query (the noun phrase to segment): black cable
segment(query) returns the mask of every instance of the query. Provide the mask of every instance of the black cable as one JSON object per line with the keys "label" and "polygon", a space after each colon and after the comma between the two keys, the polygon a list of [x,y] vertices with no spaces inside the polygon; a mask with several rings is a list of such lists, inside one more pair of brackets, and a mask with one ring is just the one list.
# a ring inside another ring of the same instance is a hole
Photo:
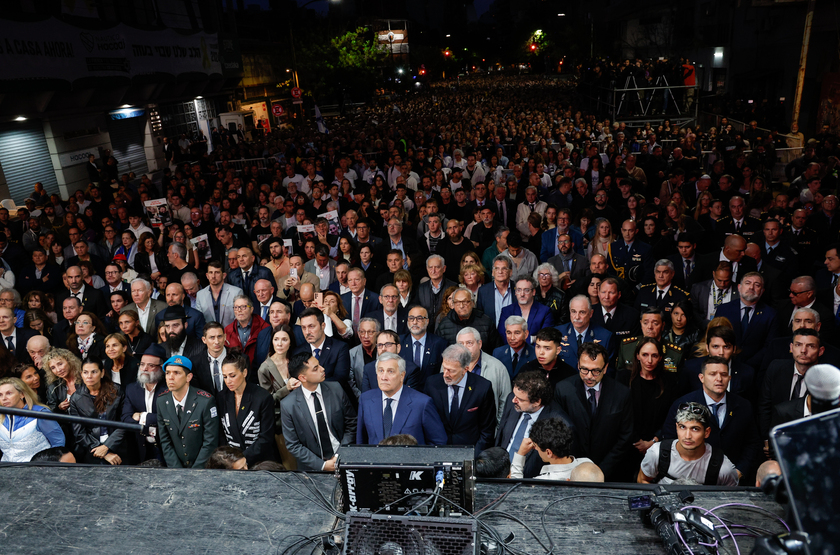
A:
{"label": "black cable", "polygon": [[[298,537],[303,539],[298,540],[287,547],[285,549],[282,553],[285,554],[289,553],[291,549],[296,548],[293,553],[295,553],[308,543],[313,543],[318,546],[322,553],[325,553],[322,546],[314,540],[317,538],[325,536],[344,530],[341,528],[337,528],[308,536],[297,534],[285,537],[288,539]],[[278,545],[278,552],[280,548]]]}
{"label": "black cable", "polygon": [[337,511],[332,507],[323,505],[320,501],[302,492],[295,486],[284,480],[274,473],[267,471],[260,471],[264,472],[276,479],[300,495],[325,511],[339,518],[344,519],[345,515]]}
{"label": "black cable", "polygon": [[568,496],[557,499],[548,504],[541,513],[541,523],[544,531],[549,540],[550,548],[548,551],[548,555],[552,555],[555,549],[555,545],[547,527],[545,518],[549,508],[558,503],[564,501],[571,499],[585,497],[592,497],[616,499],[626,501],[626,497],[607,495],[578,494],[576,495]]}
{"label": "black cable", "polygon": [[482,508],[475,512],[476,515],[481,514],[483,511],[493,509],[500,505],[513,491],[522,485],[522,482],[517,482],[503,494],[498,498],[494,501]]}
{"label": "black cable", "polygon": [[[324,505],[330,509],[336,516],[341,515],[341,519],[343,520],[344,516],[335,506],[312,482],[308,475],[309,474],[296,472],[292,474],[311,492],[321,499]],[[306,478],[305,480],[300,474],[304,474]]]}
{"label": "black cable", "polygon": [[492,514],[495,514],[516,522],[522,526],[531,533],[531,534],[537,541],[543,549],[549,552],[549,548],[545,546],[545,545],[542,541],[532,529],[524,522],[517,517],[505,511],[493,510],[482,513],[481,517]]}

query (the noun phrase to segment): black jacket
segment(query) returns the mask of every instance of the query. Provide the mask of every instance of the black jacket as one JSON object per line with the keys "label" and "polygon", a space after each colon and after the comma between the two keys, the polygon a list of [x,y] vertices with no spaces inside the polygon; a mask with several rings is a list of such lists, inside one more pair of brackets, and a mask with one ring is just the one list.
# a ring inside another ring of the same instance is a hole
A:
{"label": "black jacket", "polygon": [[426,383],[425,392],[433,401],[446,431],[449,445],[474,445],[476,454],[493,445],[496,427],[496,407],[491,383],[486,378],[467,372],[466,389],[461,397],[457,413],[453,418],[450,414],[450,404],[448,398],[448,387],[440,373],[429,377]]}
{"label": "black jacket", "polygon": [[[118,393],[116,399],[106,408],[104,417],[100,419],[106,423],[102,427],[96,428],[80,424],[73,424],[73,432],[75,437],[77,457],[80,462],[105,464],[105,460],[92,457],[90,451],[103,444],[124,459],[126,451],[125,430],[120,428],[111,428],[107,430],[108,436],[104,443],[99,440],[107,426],[107,421],[117,422],[121,421],[123,398],[122,393]],[[70,399],[69,414],[89,418],[101,418],[99,414],[94,405],[94,399],[84,385],[80,385]]]}
{"label": "black jacket", "polygon": [[500,344],[497,329],[491,318],[478,309],[474,309],[467,320],[461,320],[454,309],[443,318],[435,330],[435,334],[443,338],[450,344],[455,344],[457,335],[460,330],[466,327],[472,327],[478,330],[483,340],[482,351],[492,355],[493,350]]}
{"label": "black jacket", "polygon": [[265,460],[276,460],[274,400],[270,394],[254,383],[247,383],[245,388],[237,414],[234,392],[226,388],[217,396],[221,427],[228,445],[242,451],[246,458],[249,466]]}

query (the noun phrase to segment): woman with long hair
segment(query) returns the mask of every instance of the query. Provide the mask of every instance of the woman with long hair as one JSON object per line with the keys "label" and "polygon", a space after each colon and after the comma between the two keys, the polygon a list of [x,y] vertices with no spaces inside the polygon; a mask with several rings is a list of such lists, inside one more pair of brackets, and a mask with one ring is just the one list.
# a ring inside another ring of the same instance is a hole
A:
{"label": "woman with long hair", "polygon": [[20,379],[36,393],[39,402],[43,403],[46,399],[46,387],[45,380],[41,380],[41,375],[36,366],[30,363],[21,363],[14,367],[11,372],[12,376]]}
{"label": "woman with long hair", "polygon": [[[144,274],[150,276],[152,280],[156,280],[160,275],[168,273],[170,266],[165,251],[155,239],[154,235],[148,231],[141,234],[138,243],[138,249],[135,258],[134,268],[140,274]],[[161,238],[166,234],[161,233]]]}
{"label": "woman with long hair", "polygon": [[128,385],[136,381],[139,368],[139,360],[132,355],[127,338],[121,333],[112,333],[105,338],[105,352],[107,357],[104,364],[104,369],[109,375],[112,381],[119,386],[121,393],[125,393],[125,390]]}
{"label": "woman with long hair", "polygon": [[272,329],[268,358],[261,364],[258,370],[259,385],[272,396],[274,403],[275,431],[275,441],[280,454],[281,461],[287,470],[296,470],[296,460],[288,451],[282,434],[281,411],[281,400],[301,385],[298,379],[289,376],[288,365],[291,354],[295,348],[294,333],[288,325],[282,325]]}
{"label": "woman with long hair", "polygon": [[116,422],[121,421],[123,398],[117,385],[112,382],[109,375],[104,370],[101,360],[90,359],[82,363],[81,372],[83,383],[71,397],[69,411],[71,415],[97,419],[103,422],[98,426],[74,423],[73,430],[76,443],[75,455],[78,461],[90,464],[101,464],[120,465],[125,457],[127,444],[125,430],[121,428],[111,428],[107,426],[107,421]]}
{"label": "woman with long hair", "polygon": [[[1,462],[29,462],[35,454],[48,448],[64,446],[65,438],[60,426],[57,422],[26,416],[9,416],[0,413],[0,450],[3,454]],[[7,408],[26,409],[39,412],[50,412],[47,407],[39,403],[37,395],[25,382],[18,378],[1,378],[0,383],[0,405]]]}
{"label": "woman with long hair", "polygon": [[677,397],[677,374],[665,370],[664,364],[663,345],[659,340],[651,337],[644,337],[637,343],[632,369],[619,371],[617,379],[630,388],[634,416],[633,459],[640,463],[648,449],[662,437],[661,427],[673,402]]}
{"label": "woman with long hair", "polygon": [[613,233],[611,224],[609,220],[605,218],[597,218],[594,225],[595,233],[587,250],[587,258],[590,260],[593,254],[601,254],[609,259],[609,246],[615,239],[615,234]]}
{"label": "woman with long hair", "polygon": [[696,221],[700,221],[701,216],[708,214],[714,198],[711,192],[707,191],[702,191],[697,199],[697,204],[695,208],[693,216]]}
{"label": "woman with long hair", "polygon": [[73,332],[68,336],[67,343],[68,349],[76,355],[83,362],[91,359],[95,359],[102,363],[106,357],[104,340],[106,335],[105,326],[96,315],[90,312],[82,312],[77,318],[74,324]]}
{"label": "woman with long hair", "polygon": [[263,460],[276,460],[275,418],[274,403],[272,395],[255,383],[249,382],[247,378],[250,366],[249,360],[239,348],[229,350],[221,368],[225,386],[218,396],[221,427],[228,446],[242,450],[250,467]]}
{"label": "woman with long hair", "polygon": [[449,286],[444,292],[442,298],[441,307],[439,312],[435,319],[435,326],[436,330],[440,323],[454,307],[452,296],[459,288],[458,286]]}
{"label": "woman with long hair", "polygon": [[[82,382],[81,375],[81,362],[76,355],[66,349],[55,348],[48,352],[42,359],[42,365],[46,378],[46,395],[47,405],[52,412],[67,414],[70,404],[70,399]],[[72,450],[75,443],[72,427],[68,424],[60,424],[65,436],[65,445]]]}
{"label": "woman with long hair", "polygon": [[349,318],[349,314],[344,305],[339,294],[333,291],[325,291],[323,294],[323,301],[322,305],[317,307],[321,310],[325,318],[325,326],[324,331],[327,336],[339,338],[346,340],[353,336],[352,322]]}
{"label": "woman with long hair", "polygon": [[118,321],[119,330],[127,338],[130,353],[139,359],[145,351],[153,342],[153,338],[143,330],[140,324],[138,313],[134,310],[127,310],[119,314]]}
{"label": "woman with long hair", "polygon": [[691,302],[687,300],[682,300],[674,304],[670,312],[671,322],[671,327],[664,340],[681,348],[686,352],[696,343],[699,337],[699,331],[694,323],[693,312],[693,308]]}
{"label": "woman with long hair", "polygon": [[394,285],[398,288],[400,304],[403,307],[407,307],[414,304],[416,299],[417,293],[413,288],[413,279],[410,273],[407,270],[401,269],[394,273]]}
{"label": "woman with long hair", "polygon": [[37,309],[31,309],[26,311],[24,318],[24,327],[31,329],[50,339],[52,338],[52,334],[53,322],[43,310]]}
{"label": "woman with long hair", "polygon": [[336,259],[339,261],[347,261],[351,267],[356,267],[359,263],[359,255],[354,241],[346,237],[343,236],[339,238],[338,245],[338,251]]}
{"label": "woman with long hair", "polygon": [[53,324],[57,323],[57,315],[54,309],[54,303],[51,295],[49,295],[37,290],[33,290],[25,295],[22,302],[22,306],[24,310],[28,310],[39,309],[46,313]]}

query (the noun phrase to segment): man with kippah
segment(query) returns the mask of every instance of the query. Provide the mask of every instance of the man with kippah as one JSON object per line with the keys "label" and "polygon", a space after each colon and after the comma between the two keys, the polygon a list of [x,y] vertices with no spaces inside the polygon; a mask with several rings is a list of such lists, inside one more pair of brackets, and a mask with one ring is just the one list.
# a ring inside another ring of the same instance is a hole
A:
{"label": "man with kippah", "polygon": [[163,365],[167,389],[161,393],[157,401],[158,429],[162,454],[167,467],[182,468],[204,468],[209,456],[218,445],[219,429],[219,421],[215,399],[208,392],[189,386],[193,376],[191,360],[181,355],[175,355],[166,360]]}

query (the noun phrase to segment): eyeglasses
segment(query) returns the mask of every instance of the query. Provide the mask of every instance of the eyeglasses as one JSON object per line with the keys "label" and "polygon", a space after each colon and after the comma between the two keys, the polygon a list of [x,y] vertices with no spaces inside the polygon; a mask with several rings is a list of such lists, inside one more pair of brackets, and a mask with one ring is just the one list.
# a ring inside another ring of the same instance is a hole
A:
{"label": "eyeglasses", "polygon": [[421,322],[425,320],[428,320],[428,318],[424,316],[408,316],[407,319],[410,322],[417,321]]}
{"label": "eyeglasses", "polygon": [[232,308],[236,311],[242,311],[247,309],[251,307],[247,306],[235,306]]}
{"label": "eyeglasses", "polygon": [[598,377],[599,376],[604,372],[605,368],[606,367],[599,369],[591,369],[583,368],[579,367],[579,371],[581,375],[585,375],[590,374],[594,377]]}
{"label": "eyeglasses", "polygon": [[390,296],[381,295],[380,297],[381,299],[390,300],[395,300],[399,299],[399,296],[397,295],[388,295]]}
{"label": "eyeglasses", "polygon": [[534,290],[530,288],[516,288],[515,291],[516,294],[524,293],[528,293]]}
{"label": "eyeglasses", "polygon": [[391,348],[396,347],[397,343],[392,342],[389,342],[385,343],[377,343],[377,348],[380,349]]}
{"label": "eyeglasses", "polygon": [[453,300],[453,304],[458,305],[467,305],[471,304],[472,301],[469,299],[467,300]]}
{"label": "eyeglasses", "polygon": [[547,278],[551,277],[551,274],[549,273],[539,273],[538,276],[540,278]]}

